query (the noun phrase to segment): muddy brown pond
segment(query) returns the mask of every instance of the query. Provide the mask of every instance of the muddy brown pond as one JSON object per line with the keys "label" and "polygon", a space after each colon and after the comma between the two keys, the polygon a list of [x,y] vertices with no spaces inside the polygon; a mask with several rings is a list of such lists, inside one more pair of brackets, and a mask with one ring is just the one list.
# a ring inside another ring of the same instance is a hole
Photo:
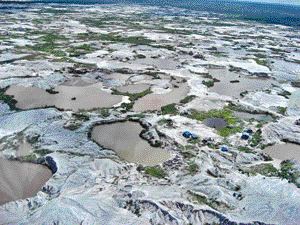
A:
{"label": "muddy brown pond", "polygon": [[46,90],[35,87],[11,86],[5,93],[9,95],[13,95],[17,102],[16,107],[23,109],[41,108],[49,106],[54,106],[61,109],[77,111],[82,109],[83,110],[90,110],[96,108],[112,107],[122,101],[122,96],[117,95],[113,95],[107,92],[102,90],[102,84],[93,84],[86,86],[72,86],[62,85],[57,87],[53,90],[53,94],[47,92]]}
{"label": "muddy brown pond", "polygon": [[169,92],[165,94],[150,94],[137,100],[134,105],[133,108],[134,111],[139,111],[156,110],[160,110],[162,106],[169,105],[167,104],[177,103],[185,97],[186,97],[189,91],[188,85],[185,83],[179,85],[179,87],[175,88],[174,88]]}
{"label": "muddy brown pond", "polygon": [[14,200],[23,199],[34,196],[44,185],[50,178],[52,175],[52,171],[45,166],[31,163],[8,160],[0,157],[0,205]]}
{"label": "muddy brown pond", "polygon": [[266,147],[263,151],[268,154],[273,158],[282,160],[286,160],[290,159],[297,160],[299,163],[300,161],[300,145],[289,143],[285,143],[287,144],[279,144],[271,146]]}
{"label": "muddy brown pond", "polygon": [[[277,84],[277,82],[271,79],[263,78],[257,78],[253,77],[241,76],[238,73],[232,72],[226,69],[210,69],[209,72],[211,76],[219,80],[219,82],[215,82],[213,87],[210,88],[210,90],[219,94],[224,95],[231,96],[237,98],[241,98],[240,93],[246,91],[250,91],[248,92],[267,89],[272,87],[272,84]],[[232,82],[234,81],[239,81],[237,82]]]}
{"label": "muddy brown pond", "polygon": [[118,123],[107,124],[95,126],[92,131],[92,139],[102,146],[106,148],[114,150],[119,156],[121,158],[129,162],[141,164],[149,166],[159,164],[169,159],[171,155],[166,151],[161,148],[157,148],[150,146],[150,144],[139,136],[143,128],[137,123],[133,122],[120,122]]}

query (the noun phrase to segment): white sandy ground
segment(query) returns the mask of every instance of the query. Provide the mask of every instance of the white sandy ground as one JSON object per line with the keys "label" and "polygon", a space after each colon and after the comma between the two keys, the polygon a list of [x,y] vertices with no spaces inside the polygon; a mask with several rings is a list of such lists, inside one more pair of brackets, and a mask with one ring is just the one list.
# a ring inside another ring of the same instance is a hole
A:
{"label": "white sandy ground", "polygon": [[[42,30],[52,31],[66,36],[71,47],[85,42],[77,40],[79,33],[106,34],[113,32],[122,36],[136,35],[155,40],[155,44],[173,46],[175,51],[159,47],[137,46],[125,43],[103,43],[99,40],[88,41],[96,50],[92,53],[71,58],[76,62],[96,64],[97,69],[85,74],[70,74],[62,69],[72,67],[74,63],[53,62],[60,58],[48,55],[41,59],[32,61],[20,60],[23,55],[14,51],[14,46],[39,43],[39,35],[30,35],[24,38],[12,38],[13,42],[4,40],[0,47],[1,54],[0,87],[4,88],[15,85],[45,89],[56,88],[78,76],[101,81],[106,89],[104,96],[114,107],[128,101],[128,97],[119,96],[117,102],[111,102],[109,89],[117,87],[134,90],[122,85],[149,85],[154,93],[138,100],[144,104],[148,98],[161,101],[161,104],[176,102],[188,94],[198,96],[191,102],[179,108],[183,111],[193,108],[199,110],[220,109],[231,101],[251,111],[267,112],[279,118],[267,123],[262,128],[263,144],[282,144],[283,139],[300,144],[300,128],[294,124],[300,112],[297,102],[297,88],[289,86],[289,81],[300,80],[298,57],[294,52],[299,43],[295,32],[288,27],[270,25],[244,21],[221,21],[219,16],[189,11],[189,16],[180,16],[183,11],[174,8],[164,9],[142,6],[103,6],[74,7],[75,12],[61,16],[50,13],[39,14],[40,7],[25,12],[0,15],[1,23],[0,31],[8,31],[16,35],[25,34],[26,29],[33,31]],[[182,131],[186,129],[199,134],[201,138],[212,137],[223,144],[224,139],[217,135],[216,131],[200,123],[182,116],[158,116],[150,112],[143,121],[164,134],[161,138],[173,159],[163,165],[168,175],[166,179],[156,179],[137,171],[137,164],[120,159],[115,152],[101,147],[87,137],[92,126],[104,120],[98,111],[84,113],[91,118],[75,130],[66,129],[66,125],[74,119],[71,111],[59,111],[53,108],[18,111],[9,110],[7,105],[0,103],[0,136],[2,144],[12,147],[21,135],[34,142],[32,147],[36,150],[46,149],[57,165],[58,172],[46,182],[38,179],[44,187],[36,189],[33,197],[12,202],[0,206],[0,224],[87,224],[219,224],[226,219],[235,223],[252,223],[259,221],[268,224],[300,225],[300,191],[295,185],[276,177],[248,176],[239,172],[239,168],[266,163],[258,148],[256,153],[245,153],[237,151],[237,146],[248,144],[240,139],[240,133],[230,136],[227,140],[232,147],[228,153],[202,146],[191,149],[196,156],[190,160],[184,158],[175,142],[187,146],[187,140],[182,137]],[[271,90],[252,91],[240,100],[213,92],[202,83],[204,74],[212,68],[219,67],[227,69],[231,66],[241,69],[240,75],[251,77],[266,74],[283,82],[279,87],[266,87]],[[26,170],[14,172],[14,176],[22,178],[11,180],[8,192],[15,191],[22,197],[19,183],[30,173],[35,177],[36,169],[23,176]],[[100,104],[85,98],[96,95],[79,86],[68,88],[80,90],[77,97],[81,104],[94,105]],[[102,22],[112,17],[115,23],[99,27],[85,25],[82,18],[92,18]],[[213,202],[217,201],[216,210],[205,204],[201,204],[193,199],[190,193],[201,195]],[[196,31],[200,34],[183,35],[156,30],[161,27],[186,31]],[[188,79],[183,88],[172,88],[171,76]],[[255,61],[257,51],[267,56],[268,66],[259,65]],[[112,122],[127,116],[116,110],[106,120]],[[174,120],[173,127],[161,126],[156,123],[162,118]],[[187,172],[190,163],[198,164],[199,170],[194,174]],[[7,149],[1,154],[12,158],[17,153],[16,149]],[[288,107],[286,116],[276,113],[277,106]],[[144,26],[148,29],[130,27],[127,19],[137,21],[136,25]],[[281,89],[290,91],[292,95],[287,98],[278,95]],[[154,79],[144,71],[160,73],[161,79]],[[148,20],[139,16],[153,12],[157,15]],[[34,24],[34,18],[51,20],[41,24]],[[245,122],[245,127],[256,129],[256,123]],[[215,46],[222,54],[215,54],[209,48]],[[147,59],[136,59],[137,54],[144,54]],[[279,160],[269,161],[278,168]],[[78,105],[70,104],[70,109],[79,109]],[[176,11],[176,19],[169,15]],[[286,49],[292,53],[278,52]],[[65,91],[66,96],[71,97],[70,92]],[[63,98],[56,101],[71,101]],[[15,63],[4,63],[11,59]],[[167,100],[161,100],[163,96],[168,96]],[[65,46],[60,46],[60,50],[65,50]],[[19,96],[27,100],[28,96]],[[243,198],[237,199],[239,193]]]}

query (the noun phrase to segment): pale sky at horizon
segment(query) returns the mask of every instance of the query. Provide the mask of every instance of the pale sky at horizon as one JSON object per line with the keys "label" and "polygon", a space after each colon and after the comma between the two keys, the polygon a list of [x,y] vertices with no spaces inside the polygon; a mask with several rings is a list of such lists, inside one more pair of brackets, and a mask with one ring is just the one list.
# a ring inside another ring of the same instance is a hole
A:
{"label": "pale sky at horizon", "polygon": [[285,4],[300,5],[300,0],[231,0],[234,1],[241,1],[256,2],[272,3],[282,4]]}
{"label": "pale sky at horizon", "polygon": [[[260,3],[258,2],[265,3],[271,3],[284,4],[295,5],[299,5],[300,7],[300,0],[225,0],[228,1],[235,1],[244,2],[242,1],[249,2],[255,2]],[[29,0],[11,0],[14,1],[31,1]],[[0,2],[3,1],[7,1],[5,0],[0,0]],[[85,0],[81,0],[83,1]],[[102,0],[98,0],[100,1]],[[221,1],[223,0],[219,0]]]}

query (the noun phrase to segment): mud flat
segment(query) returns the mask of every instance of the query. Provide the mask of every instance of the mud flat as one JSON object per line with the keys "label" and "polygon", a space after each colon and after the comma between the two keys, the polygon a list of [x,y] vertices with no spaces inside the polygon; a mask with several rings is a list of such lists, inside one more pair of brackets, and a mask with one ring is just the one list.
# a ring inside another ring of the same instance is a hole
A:
{"label": "mud flat", "polygon": [[148,89],[149,87],[150,89],[150,85],[144,84],[130,84],[132,85],[128,85],[122,86],[117,88],[118,91],[121,92],[125,93],[127,92],[133,94],[139,93],[144,91]]}
{"label": "mud flat", "polygon": [[133,108],[134,111],[139,111],[156,110],[160,110],[162,106],[169,105],[167,104],[177,103],[182,99],[187,96],[189,90],[188,85],[184,83],[177,88],[173,88],[173,90],[165,94],[151,94],[147,95],[144,97],[137,100],[134,105]]}
{"label": "mud flat", "polygon": [[80,110],[89,110],[97,108],[111,107],[121,102],[122,96],[115,95],[111,95],[111,94],[102,90],[102,86],[99,84],[94,84],[87,86],[59,86],[54,89],[52,94],[46,91],[46,90],[34,87],[12,86],[6,91],[6,94],[13,95],[17,102],[16,107],[23,109],[41,108],[45,107],[54,106],[60,109],[77,111]]}
{"label": "mud flat", "polygon": [[289,143],[285,143],[287,144],[279,144],[271,146],[266,147],[263,151],[268,154],[273,158],[283,160],[293,159],[298,161],[300,164],[300,145]]}
{"label": "mud flat", "polygon": [[31,163],[15,161],[8,160],[0,157],[0,205],[10,201],[18,200],[19,199],[23,199],[34,196],[43,186],[50,178],[52,174],[51,170],[44,166]]}
{"label": "mud flat", "polygon": [[94,82],[93,81],[89,79],[90,80],[85,79],[85,80],[80,77],[81,78],[77,77],[73,77],[75,78],[72,78],[69,80],[63,83],[63,86],[74,86],[79,87],[92,85]]}
{"label": "mud flat", "polygon": [[143,59],[138,59],[134,61],[134,63],[143,65],[152,66],[159,69],[166,70],[173,70],[180,66],[180,63],[175,61],[174,59],[170,58],[147,58]]}
{"label": "mud flat", "polygon": [[146,165],[156,165],[161,163],[169,159],[170,155],[167,151],[160,148],[156,148],[151,146],[148,142],[142,139],[139,135],[142,131],[142,127],[138,123],[130,122],[124,122],[122,123],[117,123],[101,125],[95,126],[92,131],[92,139],[102,146],[106,148],[114,150],[119,156],[121,158],[129,162],[131,162]]}

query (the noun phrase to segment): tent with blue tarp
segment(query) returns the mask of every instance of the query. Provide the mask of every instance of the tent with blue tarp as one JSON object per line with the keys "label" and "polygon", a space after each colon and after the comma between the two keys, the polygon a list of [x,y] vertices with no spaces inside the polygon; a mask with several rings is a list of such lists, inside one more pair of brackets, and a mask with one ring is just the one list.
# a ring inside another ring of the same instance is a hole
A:
{"label": "tent with blue tarp", "polygon": [[243,140],[248,140],[250,137],[249,133],[245,132],[243,132],[241,138]]}
{"label": "tent with blue tarp", "polygon": [[245,129],[244,132],[249,134],[253,134],[253,130],[249,128],[247,129]]}
{"label": "tent with blue tarp", "polygon": [[198,137],[199,136],[195,134],[190,132],[191,131],[185,131],[182,133],[183,137],[188,138],[197,139]]}
{"label": "tent with blue tarp", "polygon": [[182,135],[186,138],[190,138],[192,134],[192,133],[188,131],[184,131]]}
{"label": "tent with blue tarp", "polygon": [[220,149],[222,152],[228,152],[229,151],[229,147],[226,145],[222,145]]}

